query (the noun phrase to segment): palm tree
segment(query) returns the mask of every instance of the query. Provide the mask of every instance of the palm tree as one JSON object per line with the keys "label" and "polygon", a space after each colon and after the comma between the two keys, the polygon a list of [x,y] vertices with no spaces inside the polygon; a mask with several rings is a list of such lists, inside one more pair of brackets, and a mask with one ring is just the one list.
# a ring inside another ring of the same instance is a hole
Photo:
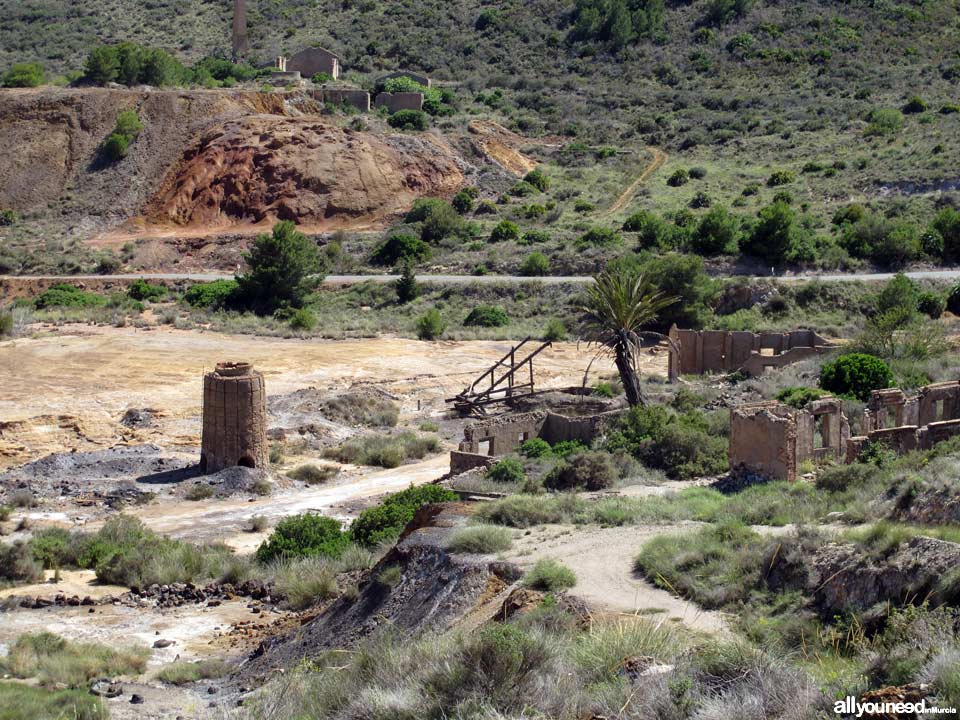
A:
{"label": "palm tree", "polygon": [[636,364],[638,351],[644,346],[644,341],[653,338],[658,342],[664,338],[662,334],[642,331],[643,327],[655,321],[662,309],[676,302],[678,298],[664,296],[641,271],[633,269],[613,269],[609,267],[594,278],[595,282],[587,288],[585,300],[578,309],[582,314],[579,337],[599,347],[594,359],[603,355],[612,355],[621,378],[628,403],[633,406],[646,404],[642,394]]}

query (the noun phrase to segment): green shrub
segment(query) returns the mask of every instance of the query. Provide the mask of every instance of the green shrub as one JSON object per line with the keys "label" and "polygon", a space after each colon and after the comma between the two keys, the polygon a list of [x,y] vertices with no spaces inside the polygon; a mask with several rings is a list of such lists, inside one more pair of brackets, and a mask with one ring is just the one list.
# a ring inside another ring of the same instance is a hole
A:
{"label": "green shrub", "polygon": [[579,237],[576,245],[581,248],[590,247],[608,247],[622,243],[622,237],[614,230],[609,228],[593,227]]}
{"label": "green shrub", "polygon": [[268,539],[261,544],[254,555],[259,562],[266,563],[279,558],[292,558],[322,555],[330,557],[338,557],[349,544],[350,538],[341,528],[340,524],[336,519],[308,513],[284,519],[278,523]]}
{"label": "green shrub", "polygon": [[550,270],[550,266],[548,258],[542,253],[537,252],[529,254],[520,267],[520,274],[526,276],[544,276],[548,274]]}
{"label": "green shrub", "polygon": [[520,181],[511,187],[509,191],[510,195],[517,197],[528,197],[540,192],[534,185],[524,181]]}
{"label": "green shrub", "polygon": [[793,171],[780,170],[772,173],[768,178],[766,184],[770,187],[775,187],[793,183],[796,179],[796,175]]}
{"label": "green shrub", "polygon": [[317,324],[317,319],[313,312],[306,308],[300,308],[294,312],[289,321],[290,327],[295,330],[299,330],[309,332],[313,330]]}
{"label": "green shrub", "polygon": [[806,387],[788,387],[778,392],[775,397],[779,401],[792,407],[799,409],[803,409],[812,401],[820,398],[825,394],[822,390]]}
{"label": "green shrub", "polygon": [[402,304],[409,303],[418,297],[420,293],[420,288],[417,282],[412,262],[404,261],[401,275],[394,284],[394,289],[396,290],[398,302]]}
{"label": "green shrub", "polygon": [[543,342],[552,342],[566,339],[567,335],[567,329],[563,320],[556,318],[552,318],[547,322],[542,335]]}
{"label": "green shrub", "polygon": [[690,179],[689,172],[683,168],[679,168],[671,174],[667,180],[667,184],[672,187],[679,187],[688,183]]}
{"label": "green shrub", "polygon": [[894,135],[902,129],[904,122],[903,114],[899,110],[892,108],[879,108],[871,111],[867,117],[868,125],[865,131],[866,136]]}
{"label": "green shrub", "polygon": [[888,365],[881,359],[864,353],[845,354],[822,365],[819,381],[820,387],[837,395],[854,397],[862,401],[868,400],[873,390],[891,387],[893,383],[893,375]]}
{"label": "green shrub", "polygon": [[540,438],[533,438],[523,442],[520,447],[519,454],[529,458],[539,458],[551,455],[552,451],[551,447],[548,442]]}
{"label": "green shrub", "polygon": [[917,114],[925,112],[928,110],[928,105],[920,96],[914,96],[907,101],[901,110],[905,114]]}
{"label": "green shrub", "polygon": [[688,479],[699,476],[719,474],[728,468],[727,454],[728,446],[726,439],[711,426],[706,416],[700,411],[673,413],[662,406],[634,407],[622,418],[608,435],[606,446],[607,451],[625,451],[651,468],[663,470],[671,478]]}
{"label": "green shrub", "polygon": [[150,284],[141,278],[139,278],[128,287],[127,294],[130,298],[139,301],[154,301],[166,296],[168,290],[163,286]]}
{"label": "green shrub", "polygon": [[43,67],[37,63],[19,63],[11,66],[2,76],[2,86],[8,88],[23,88],[36,87],[42,85],[45,81],[45,73]]}
{"label": "green shrub", "polygon": [[21,634],[0,663],[2,669],[15,677],[23,679],[36,678],[40,685],[46,687],[86,688],[92,680],[105,676],[136,675],[144,672],[150,652],[146,647],[130,647],[119,651],[97,643],[74,643],[50,632]]}
{"label": "green shrub", "polygon": [[618,479],[618,473],[610,455],[605,452],[584,452],[569,456],[565,462],[555,467],[544,479],[544,487],[553,490],[577,490],[584,489],[590,491],[602,490],[612,487]]}
{"label": "green shrub", "polygon": [[545,193],[549,188],[549,180],[541,168],[537,168],[525,174],[523,181],[533,186],[538,190]]}
{"label": "green shrub", "polygon": [[520,236],[520,230],[516,223],[508,220],[502,220],[492,229],[489,239],[490,242],[497,242],[514,241],[518,240]]}
{"label": "green shrub", "polygon": [[461,190],[451,199],[451,205],[459,214],[464,215],[472,211],[474,207],[475,200],[478,194],[477,188],[470,187]]}
{"label": "green shrub", "polygon": [[244,258],[249,268],[248,272],[237,276],[237,301],[258,314],[270,314],[280,308],[299,308],[303,306],[306,296],[315,289],[322,279],[324,262],[319,253],[316,242],[297,230],[294,222],[285,220],[275,223],[271,232],[258,235]]}
{"label": "green shrub", "polygon": [[371,254],[371,263],[377,265],[392,266],[401,261],[408,261],[414,263],[424,262],[430,259],[432,255],[432,250],[429,244],[419,237],[409,234],[393,234],[377,246]]}
{"label": "green shrub", "polygon": [[488,525],[477,525],[459,529],[454,532],[447,542],[447,548],[456,553],[489,554],[503,552],[510,549],[512,542],[511,532],[504,527]]}
{"label": "green shrub", "polygon": [[739,218],[720,205],[713,208],[703,216],[691,237],[691,249],[702,255],[730,254],[737,253],[740,224]]}
{"label": "green shrub", "polygon": [[946,308],[946,299],[942,294],[930,291],[920,292],[917,298],[917,310],[931,318],[936,319],[941,317]]}
{"label": "green shrub", "polygon": [[234,280],[223,279],[210,282],[191,285],[183,295],[184,301],[193,308],[219,309],[228,307],[235,303],[238,292],[238,283]]}
{"label": "green shrub", "polygon": [[510,321],[509,317],[503,308],[497,306],[483,305],[479,305],[472,309],[463,322],[464,326],[491,327],[499,327],[507,325]]}
{"label": "green shrub", "polygon": [[354,542],[367,547],[372,547],[395,539],[424,504],[457,501],[460,497],[451,490],[437,485],[429,484],[410,488],[387,496],[379,506],[365,510],[354,520],[350,527],[349,533]]}
{"label": "green shrub", "polygon": [[524,575],[523,584],[530,588],[546,592],[556,592],[572,588],[576,583],[576,577],[573,571],[558,561],[548,558],[542,558],[536,562],[532,568]]}
{"label": "green shrub", "polygon": [[533,229],[525,232],[517,242],[523,245],[528,245],[551,242],[551,235],[547,231]]}
{"label": "green shrub", "polygon": [[34,305],[37,310],[53,307],[99,307],[107,304],[107,298],[98,294],[84,291],[67,283],[58,283],[46,290],[34,299]]}
{"label": "green shrub", "polygon": [[305,464],[297,467],[287,473],[288,477],[311,485],[315,485],[324,483],[336,476],[339,472],[337,468],[329,466],[319,466],[312,464]]}
{"label": "green shrub", "polygon": [[426,131],[429,126],[429,120],[427,114],[421,111],[410,109],[400,110],[389,117],[388,122],[391,127],[403,130]]}
{"label": "green shrub", "polygon": [[950,291],[947,296],[946,303],[946,307],[952,314],[960,316],[960,284],[956,284]]}
{"label": "green shrub", "polygon": [[935,217],[932,223],[932,228],[941,236],[943,243],[943,256],[950,262],[960,262],[960,211],[947,207],[940,211]]}
{"label": "green shrub", "polygon": [[163,666],[157,673],[157,679],[165,683],[179,686],[204,680],[221,678],[229,672],[229,667],[224,661],[216,659],[191,662],[177,661]]}
{"label": "green shrub", "polygon": [[909,317],[917,310],[919,292],[919,288],[916,283],[901,272],[889,280],[879,294],[877,301],[877,309],[881,314],[893,310],[902,312]]}
{"label": "green shrub", "polygon": [[446,323],[442,318],[439,310],[435,308],[431,308],[418,319],[416,325],[417,336],[421,340],[435,340],[442,336],[446,329]]}
{"label": "green shrub", "polygon": [[[275,587],[285,599],[288,606],[295,610],[303,610],[313,606],[322,601],[337,596],[338,590],[335,569],[331,562],[326,557],[313,555],[274,563],[271,567]],[[348,548],[357,548],[352,543]]]}
{"label": "green shrub", "polygon": [[7,209],[0,210],[0,227],[8,227],[14,225],[19,219],[19,214],[15,211],[9,208]]}
{"label": "green shrub", "polygon": [[614,387],[611,383],[605,382],[599,382],[593,389],[592,394],[598,397],[611,398],[615,397],[615,392]]}
{"label": "green shrub", "polygon": [[102,699],[91,695],[87,688],[75,690],[51,690],[27,685],[21,682],[0,682],[0,708],[3,708],[2,720],[102,720],[108,716]]}
{"label": "green shrub", "polygon": [[505,457],[489,467],[486,473],[486,477],[496,482],[522,483],[526,478],[522,463],[517,459],[510,457]]}
{"label": "green shrub", "polygon": [[14,324],[14,319],[12,313],[0,311],[0,338],[11,336],[13,332]]}
{"label": "green shrub", "polygon": [[16,541],[11,544],[0,543],[0,582],[31,583],[43,579],[43,565],[37,561],[29,543],[21,541]]}
{"label": "green shrub", "polygon": [[374,434],[361,436],[351,439],[337,447],[328,449],[324,454],[340,462],[394,468],[411,458],[420,459],[429,453],[436,452],[439,447],[438,438],[430,436],[420,436],[412,432],[407,431],[397,434]]}

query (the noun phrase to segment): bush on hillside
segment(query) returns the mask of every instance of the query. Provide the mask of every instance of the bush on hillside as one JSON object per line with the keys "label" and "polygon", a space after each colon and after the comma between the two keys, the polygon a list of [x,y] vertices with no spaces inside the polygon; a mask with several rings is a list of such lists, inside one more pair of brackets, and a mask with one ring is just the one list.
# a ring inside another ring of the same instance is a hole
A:
{"label": "bush on hillside", "polygon": [[704,255],[732,254],[737,252],[740,227],[740,221],[738,217],[732,214],[725,208],[721,206],[715,206],[702,217],[696,229],[692,234],[690,243],[692,251]]}
{"label": "bush on hillside", "polygon": [[419,317],[416,323],[416,327],[417,337],[421,340],[435,340],[441,337],[446,329],[446,323],[443,319],[438,309],[432,308]]}
{"label": "bush on hillside", "polygon": [[45,80],[45,73],[43,67],[37,63],[21,63],[13,65],[5,72],[0,80],[0,84],[6,88],[26,88],[37,87],[43,84]]}
{"label": "bush on hillside", "polygon": [[609,453],[596,451],[589,451],[570,455],[565,462],[555,467],[544,479],[544,486],[549,489],[558,491],[575,490],[597,491],[612,487],[618,479],[618,472]]}
{"label": "bush on hillside", "polygon": [[287,518],[278,523],[271,535],[258,548],[254,556],[259,562],[265,563],[278,559],[322,555],[330,557],[337,557],[343,553],[349,543],[350,538],[341,528],[339,521],[316,514],[308,513]]}
{"label": "bush on hillside", "polygon": [[387,541],[393,541],[413,518],[419,508],[426,504],[455,501],[460,497],[452,490],[433,484],[414,487],[387,496],[379,506],[365,510],[354,520],[349,529],[349,533],[354,542],[367,547],[373,547]]}
{"label": "bush on hillside", "polygon": [[141,278],[139,278],[128,287],[127,294],[131,299],[139,301],[153,301],[165,297],[167,293],[167,289],[163,286],[150,284]]}
{"label": "bush on hillside", "polygon": [[576,577],[573,571],[558,561],[550,558],[544,558],[537,561],[531,569],[524,575],[523,584],[530,588],[546,592],[556,592],[572,588],[576,583]]}
{"label": "bush on hillside", "polygon": [[541,192],[546,192],[549,188],[549,179],[541,168],[537,168],[525,174],[523,181],[531,185]]}
{"label": "bush on hillside", "polygon": [[236,278],[238,286],[237,297],[246,307],[260,314],[270,314],[281,308],[299,308],[303,306],[307,294],[317,287],[322,278],[324,267],[316,242],[297,230],[293,221],[280,221],[274,225],[270,233],[257,236],[249,252],[243,254],[249,270]]}
{"label": "bush on hillside", "polygon": [[424,131],[428,129],[429,125],[429,120],[427,114],[421,111],[409,109],[400,110],[389,117],[388,122],[391,127],[402,130],[419,131]]}
{"label": "bush on hillside", "polygon": [[39,310],[54,307],[99,307],[107,304],[107,298],[95,293],[84,291],[74,286],[64,283],[58,283],[49,288],[34,299],[34,307]]}
{"label": "bush on hillside", "polygon": [[893,374],[889,366],[880,358],[862,353],[851,353],[837,358],[824,364],[821,369],[819,384],[821,388],[837,395],[853,397],[867,402],[873,390],[887,388],[893,386]]}
{"label": "bush on hillside", "polygon": [[577,241],[577,248],[598,247],[607,247],[620,244],[622,240],[621,236],[614,230],[610,228],[598,227],[593,227],[586,231]]}
{"label": "bush on hillside", "polygon": [[519,460],[511,457],[505,457],[489,467],[486,473],[486,477],[496,482],[522,483],[526,478],[523,465]]}
{"label": "bush on hillside", "polygon": [[497,243],[495,242],[515,241],[519,239],[520,235],[520,231],[517,224],[508,220],[502,220],[492,230],[489,238],[490,242]]}
{"label": "bush on hillside", "polygon": [[801,409],[806,407],[811,401],[821,398],[825,393],[821,390],[816,388],[802,387],[788,387],[777,393],[775,397],[778,401],[795,408]]}
{"label": "bush on hillside", "polygon": [[234,280],[223,279],[205,283],[197,283],[189,287],[183,296],[184,301],[193,308],[222,309],[235,304],[238,292],[238,283]]}
{"label": "bush on hillside", "polygon": [[933,319],[940,318],[946,308],[946,300],[944,296],[939,293],[928,291],[924,291],[919,294],[917,300],[917,310],[922,313]]}
{"label": "bush on hillside", "polygon": [[536,252],[529,255],[520,266],[520,274],[526,276],[544,276],[548,274],[550,270],[550,266],[548,258],[542,253]]}
{"label": "bush on hillside", "polygon": [[391,235],[377,246],[371,254],[371,263],[377,265],[393,266],[401,261],[416,263],[424,262],[430,259],[432,255],[432,248],[422,239],[411,234],[399,233]]}
{"label": "bush on hillside", "polygon": [[510,321],[509,317],[503,308],[497,306],[485,305],[479,305],[472,309],[463,322],[464,326],[488,327],[499,327],[507,325]]}

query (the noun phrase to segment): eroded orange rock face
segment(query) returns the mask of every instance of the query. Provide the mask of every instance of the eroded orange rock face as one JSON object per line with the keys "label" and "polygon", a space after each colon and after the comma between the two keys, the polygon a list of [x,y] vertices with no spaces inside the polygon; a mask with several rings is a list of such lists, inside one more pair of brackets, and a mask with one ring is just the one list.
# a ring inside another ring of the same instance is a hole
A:
{"label": "eroded orange rock face", "polygon": [[406,210],[417,197],[451,194],[464,185],[464,176],[455,152],[443,141],[431,135],[390,135],[383,137],[333,126],[313,118],[293,118],[270,115],[256,115],[228,121],[206,130],[168,174],[145,212],[147,222],[216,227],[289,219],[306,226],[335,227],[363,220],[376,224]]}

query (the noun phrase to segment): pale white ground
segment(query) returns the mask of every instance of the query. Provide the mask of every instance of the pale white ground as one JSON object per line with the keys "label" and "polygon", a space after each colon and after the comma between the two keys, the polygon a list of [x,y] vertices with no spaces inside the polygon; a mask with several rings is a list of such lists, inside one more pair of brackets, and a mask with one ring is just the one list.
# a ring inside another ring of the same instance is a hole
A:
{"label": "pale white ground", "polygon": [[694,629],[714,633],[722,631],[726,627],[721,613],[704,610],[655,586],[633,572],[633,561],[645,543],[659,535],[679,533],[696,528],[697,524],[685,525],[633,526],[606,528],[565,525],[547,525],[516,533],[512,549],[504,557],[527,569],[541,558],[551,558],[560,561],[577,575],[577,585],[569,592],[583,598],[591,607],[613,613],[650,615],[655,618],[664,617],[684,624]]}

